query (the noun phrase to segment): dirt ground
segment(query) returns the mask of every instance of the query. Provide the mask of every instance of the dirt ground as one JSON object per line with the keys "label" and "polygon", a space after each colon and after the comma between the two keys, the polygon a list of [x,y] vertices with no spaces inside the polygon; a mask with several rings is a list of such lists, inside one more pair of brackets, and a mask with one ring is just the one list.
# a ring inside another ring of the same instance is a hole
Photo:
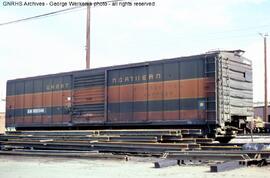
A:
{"label": "dirt ground", "polygon": [[119,178],[117,177],[125,178],[155,178],[164,177],[168,178],[173,177],[192,178],[196,177],[211,178],[211,177],[216,178],[232,177],[239,178],[258,178],[269,177],[270,173],[270,166],[266,167],[255,167],[243,168],[220,173],[213,173],[209,172],[209,166],[176,166],[159,169],[153,168],[153,163],[149,160],[143,160],[137,159],[128,161],[120,160],[96,160],[57,158],[35,157],[7,156],[0,156],[0,177],[3,178],[49,178],[90,178]]}

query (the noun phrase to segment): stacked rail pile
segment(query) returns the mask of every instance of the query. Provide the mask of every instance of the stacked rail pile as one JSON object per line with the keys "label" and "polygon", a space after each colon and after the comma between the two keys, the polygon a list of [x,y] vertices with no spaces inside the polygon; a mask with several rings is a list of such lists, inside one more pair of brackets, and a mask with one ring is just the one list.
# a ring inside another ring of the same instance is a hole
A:
{"label": "stacked rail pile", "polygon": [[210,144],[214,140],[207,138],[199,138],[203,135],[200,129],[179,129],[153,130],[147,129],[149,130],[91,130],[69,131],[24,131],[8,132],[4,135],[0,136],[0,142],[2,150],[20,149],[25,150],[56,150],[79,151],[94,151],[105,152],[128,153],[139,153],[160,154],[166,152],[166,151],[201,150],[201,144]]}

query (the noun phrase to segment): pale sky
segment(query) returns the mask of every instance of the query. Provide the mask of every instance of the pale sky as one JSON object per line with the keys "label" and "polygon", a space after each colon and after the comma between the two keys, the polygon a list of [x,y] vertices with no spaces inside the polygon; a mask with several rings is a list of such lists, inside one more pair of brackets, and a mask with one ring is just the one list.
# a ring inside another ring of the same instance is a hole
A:
{"label": "pale sky", "polygon": [[[253,61],[254,101],[263,101],[263,40],[257,32],[270,32],[270,1],[264,0],[167,0],[146,0],[156,2],[156,7],[97,7],[91,9],[91,64],[92,68],[145,61],[199,54],[215,49],[223,49],[227,50],[240,49],[247,51],[244,56]],[[85,8],[59,15],[0,27],[0,99],[5,98],[6,80],[25,77],[85,69],[85,35],[86,11]],[[3,5],[4,0],[0,0],[0,23],[50,12],[62,9],[61,7],[12,7]],[[5,110],[5,102],[0,101],[0,112]],[[47,0],[38,0],[42,2]]]}

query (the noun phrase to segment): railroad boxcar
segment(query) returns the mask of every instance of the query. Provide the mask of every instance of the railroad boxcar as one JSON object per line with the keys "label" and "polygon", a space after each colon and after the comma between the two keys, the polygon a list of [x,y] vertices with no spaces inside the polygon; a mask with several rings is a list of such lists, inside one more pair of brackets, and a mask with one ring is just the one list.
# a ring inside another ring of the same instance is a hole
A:
{"label": "railroad boxcar", "polygon": [[6,127],[12,127],[17,129],[68,128],[118,127],[127,128],[133,127],[142,128],[190,127],[195,128],[202,128],[207,134],[211,133],[217,136],[227,136],[232,134],[233,130],[245,127],[246,119],[253,115],[252,102],[252,62],[242,56],[243,51],[239,50],[232,51],[214,51],[198,55],[131,64],[70,72],[11,80],[7,81],[6,104]]}

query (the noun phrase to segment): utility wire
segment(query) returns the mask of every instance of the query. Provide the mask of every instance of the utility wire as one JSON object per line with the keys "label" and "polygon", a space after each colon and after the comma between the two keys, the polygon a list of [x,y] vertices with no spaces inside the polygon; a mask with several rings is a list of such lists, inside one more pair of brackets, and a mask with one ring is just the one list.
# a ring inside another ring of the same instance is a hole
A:
{"label": "utility wire", "polygon": [[64,9],[57,11],[52,12],[43,14],[30,17],[17,20],[7,22],[3,23],[0,24],[0,26],[8,25],[21,22],[30,20],[37,19],[44,17],[53,15],[58,14],[64,12],[70,11],[78,8],[82,8],[80,7],[71,7],[73,8]]}
{"label": "utility wire", "polygon": [[[77,6],[79,7],[75,7],[64,9],[57,11],[52,12],[43,14],[30,17],[17,20],[7,22],[3,23],[0,23],[0,26],[8,25],[12,24],[26,21],[31,20],[39,19],[41,18],[48,17],[56,15],[64,14],[72,12],[74,12],[75,9],[83,10],[84,9],[83,7],[85,6]],[[265,25],[256,26],[252,26],[247,28],[243,28],[227,30],[218,32],[214,32],[210,34],[207,35],[211,36],[215,36],[223,33],[234,32],[243,31],[247,31],[255,29],[269,27],[270,25],[270,24],[263,24]],[[104,2],[109,2],[126,1],[124,0],[112,0],[108,1],[101,1]]]}
{"label": "utility wire", "polygon": [[[47,17],[69,13],[77,11],[84,10],[85,8],[85,6],[76,6],[78,7],[74,7],[60,10],[52,12],[34,16],[20,19],[3,23],[0,23],[0,27],[6,25],[8,25],[22,22],[30,20],[34,20]],[[210,34],[205,34],[208,36],[217,36],[224,33],[242,31],[249,31],[249,30],[261,28],[270,26],[270,24],[264,24],[266,25],[255,26],[247,28],[243,28],[235,29],[224,31],[218,32],[214,32]],[[247,35],[253,35],[253,32],[252,34],[244,35],[237,35],[224,37],[212,38],[209,40],[219,40],[231,38],[239,38],[250,37]],[[104,2],[110,2],[127,1],[125,0],[111,0],[107,1],[101,1]],[[178,36],[177,39],[181,38],[185,38],[185,36]]]}
{"label": "utility wire", "polygon": [[[20,19],[12,21],[1,23],[0,22],[0,26],[8,25],[17,23],[26,21],[31,20],[38,19],[46,17],[49,17],[55,15],[66,13],[73,11],[73,10],[85,7],[86,6],[77,6],[79,7],[74,7],[60,10],[48,13],[43,14],[30,17]],[[124,0],[112,0],[108,1],[101,1],[104,2],[111,2],[126,1]]]}

